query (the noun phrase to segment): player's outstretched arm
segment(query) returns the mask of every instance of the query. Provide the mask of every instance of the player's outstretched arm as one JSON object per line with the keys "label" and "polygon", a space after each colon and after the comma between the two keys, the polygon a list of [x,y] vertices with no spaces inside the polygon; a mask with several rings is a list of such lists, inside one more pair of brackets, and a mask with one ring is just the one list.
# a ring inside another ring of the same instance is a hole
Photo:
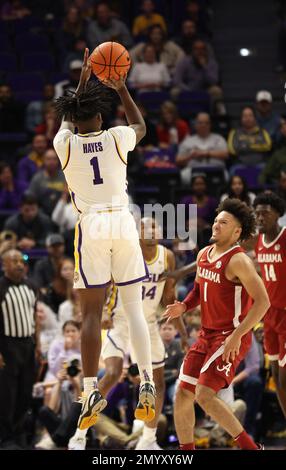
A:
{"label": "player's outstretched arm", "polygon": [[127,88],[125,83],[127,75],[123,75],[118,80],[112,79],[104,79],[102,82],[107,86],[113,89],[117,92],[119,96],[125,111],[126,116],[129,126],[133,128],[136,134],[136,144],[140,142],[146,133],[146,127],[145,122],[141,113],[131,96]]}
{"label": "player's outstretched arm", "polygon": [[[91,66],[89,58],[89,50],[90,49],[86,48],[84,54],[83,64],[79,81],[75,94],[77,95],[85,90],[87,84],[90,78],[91,74]],[[69,121],[64,117],[61,124],[60,128],[58,132],[62,130],[67,129],[73,132],[74,130],[74,124]]]}
{"label": "player's outstretched arm", "polygon": [[229,362],[230,358],[232,361],[239,353],[241,338],[248,332],[263,318],[270,306],[268,295],[262,280],[257,273],[254,265],[248,256],[243,253],[238,253],[232,257],[226,270],[226,274],[229,279],[239,280],[253,300],[253,304],[246,317],[230,336],[226,339],[224,352],[222,357],[224,361]]}
{"label": "player's outstretched arm", "polygon": [[80,77],[79,82],[79,83],[75,92],[77,94],[78,94],[84,91],[91,76],[91,71],[92,71],[91,67],[91,63],[89,57],[89,49],[85,48],[83,63]]}
{"label": "player's outstretched arm", "polygon": [[197,262],[195,261],[191,263],[178,269],[171,271],[167,271],[160,275],[159,281],[163,281],[170,278],[177,282],[190,274],[195,273],[197,268]]}

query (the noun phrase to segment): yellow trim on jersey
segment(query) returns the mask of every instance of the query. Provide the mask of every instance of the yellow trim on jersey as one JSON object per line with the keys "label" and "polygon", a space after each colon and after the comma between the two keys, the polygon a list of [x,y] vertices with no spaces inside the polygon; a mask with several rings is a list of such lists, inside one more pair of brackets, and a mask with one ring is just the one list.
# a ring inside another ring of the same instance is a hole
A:
{"label": "yellow trim on jersey", "polygon": [[79,220],[76,224],[75,228],[74,245],[74,251],[75,269],[75,273],[79,273],[79,255],[78,251],[79,235]]}
{"label": "yellow trim on jersey", "polygon": [[159,248],[158,244],[156,247],[156,254],[154,258],[149,261],[145,260],[147,265],[150,265],[154,263],[158,260],[160,251]]}
{"label": "yellow trim on jersey", "polygon": [[115,144],[116,149],[119,157],[122,161],[123,163],[127,165],[127,159],[126,161],[122,154],[119,147],[116,137],[114,136],[112,132],[111,133],[111,134],[113,137]]}
{"label": "yellow trim on jersey", "polygon": [[82,213],[78,208],[75,201],[75,196],[72,190],[68,187],[69,193],[70,193],[71,201],[73,208],[76,212],[80,214]]}
{"label": "yellow trim on jersey", "polygon": [[65,169],[67,166],[69,162],[70,158],[70,138],[68,138],[67,145],[66,155],[66,159],[63,166],[62,165],[62,170],[66,170]]}
{"label": "yellow trim on jersey", "polygon": [[123,209],[121,208],[115,208],[111,209],[100,209],[95,212],[102,213],[108,213],[113,212],[120,211]]}
{"label": "yellow trim on jersey", "polygon": [[232,129],[229,134],[227,143],[228,145],[228,149],[230,154],[232,155],[236,155],[236,152],[233,145],[234,133],[235,135],[235,129]]}
{"label": "yellow trim on jersey", "polygon": [[168,251],[166,247],[164,247],[164,270],[167,271],[168,269]]}
{"label": "yellow trim on jersey", "polygon": [[115,305],[116,301],[118,288],[113,284],[111,288],[112,289],[112,293],[110,295],[107,305],[107,310],[109,317],[111,317],[113,309]]}
{"label": "yellow trim on jersey", "polygon": [[103,133],[105,131],[103,130],[100,131],[92,132],[84,134],[78,133],[77,135],[82,137],[95,135],[96,136],[97,136]]}

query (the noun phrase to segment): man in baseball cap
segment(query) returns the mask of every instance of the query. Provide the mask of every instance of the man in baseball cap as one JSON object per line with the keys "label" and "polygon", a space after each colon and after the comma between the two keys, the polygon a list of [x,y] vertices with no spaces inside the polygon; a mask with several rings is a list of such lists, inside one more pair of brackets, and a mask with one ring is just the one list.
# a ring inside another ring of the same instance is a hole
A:
{"label": "man in baseball cap", "polygon": [[70,61],[69,68],[69,78],[59,82],[55,85],[55,99],[59,98],[59,97],[67,94],[70,92],[75,92],[79,80],[82,67],[82,61],[78,59],[77,59]]}
{"label": "man in baseball cap", "polygon": [[275,143],[279,137],[279,133],[280,125],[281,118],[279,114],[273,111],[272,99],[272,95],[269,91],[265,90],[261,90],[257,92],[256,97],[257,123],[258,121],[259,126],[267,130],[273,142]]}
{"label": "man in baseball cap", "polygon": [[53,280],[55,275],[59,268],[60,264],[64,257],[65,248],[64,239],[62,235],[57,233],[51,233],[46,239],[46,245],[48,256],[36,262],[34,269],[33,275],[33,279],[36,286],[41,289],[44,294],[48,286]]}
{"label": "man in baseball cap", "polygon": [[62,235],[57,233],[55,233],[49,235],[46,240],[46,246],[47,248],[55,245],[63,245],[64,243],[64,239]]}

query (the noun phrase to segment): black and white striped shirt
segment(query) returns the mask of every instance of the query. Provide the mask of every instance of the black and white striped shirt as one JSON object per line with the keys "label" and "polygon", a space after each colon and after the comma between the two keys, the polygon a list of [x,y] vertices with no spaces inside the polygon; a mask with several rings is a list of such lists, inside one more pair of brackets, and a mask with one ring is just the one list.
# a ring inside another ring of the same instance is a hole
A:
{"label": "black and white striped shirt", "polygon": [[6,277],[2,277],[0,280],[0,336],[6,336],[18,338],[31,337],[35,331],[35,323],[34,319],[36,298],[34,289],[25,280],[18,284],[15,283]]}

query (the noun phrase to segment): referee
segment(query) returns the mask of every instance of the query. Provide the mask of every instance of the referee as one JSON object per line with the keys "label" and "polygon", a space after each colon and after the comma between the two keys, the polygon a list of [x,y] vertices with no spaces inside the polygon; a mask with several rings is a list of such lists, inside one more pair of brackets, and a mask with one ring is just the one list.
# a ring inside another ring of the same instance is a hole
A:
{"label": "referee", "polygon": [[4,276],[0,280],[0,448],[18,448],[23,445],[24,431],[24,419],[31,400],[35,369],[35,324],[34,317],[36,298],[34,291],[25,279],[25,273],[23,256],[20,251],[12,249],[2,254],[2,259]]}

